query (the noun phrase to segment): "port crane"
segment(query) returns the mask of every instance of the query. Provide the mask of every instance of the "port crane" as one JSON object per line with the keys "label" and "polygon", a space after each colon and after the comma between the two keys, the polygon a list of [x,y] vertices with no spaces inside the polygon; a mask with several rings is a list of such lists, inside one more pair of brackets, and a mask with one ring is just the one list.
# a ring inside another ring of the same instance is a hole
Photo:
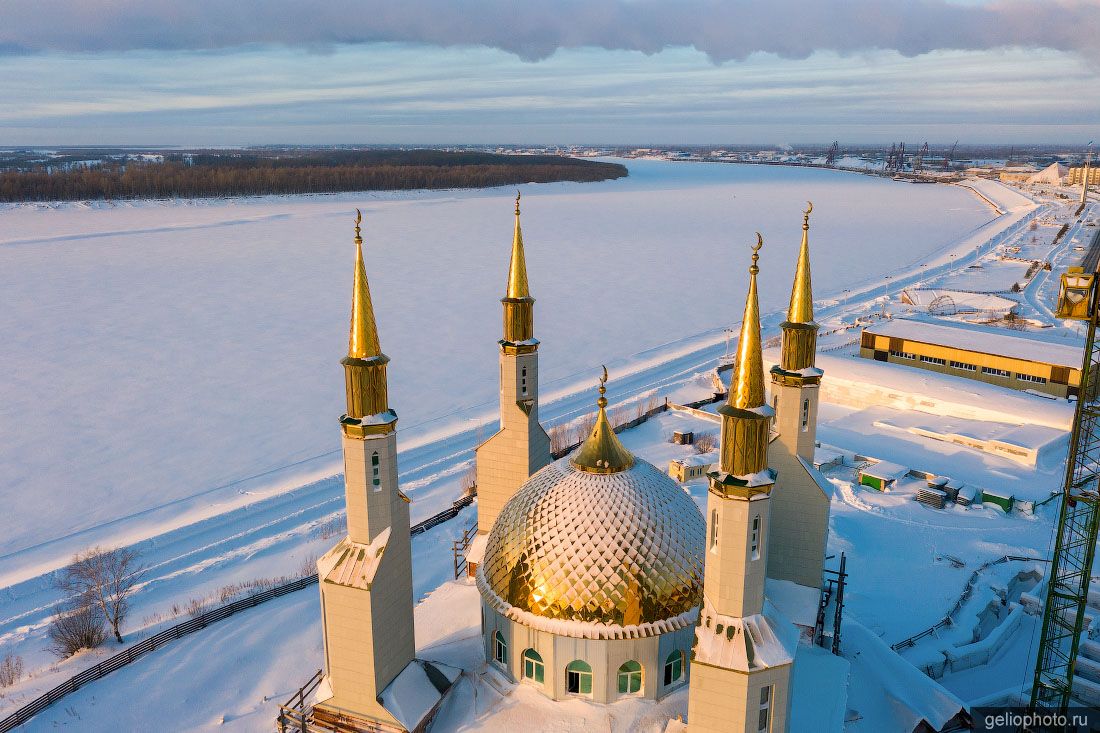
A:
{"label": "port crane", "polygon": [[944,157],[942,165],[942,171],[948,171],[952,160],[954,157],[956,149],[958,144],[958,140],[956,140]]}
{"label": "port crane", "polygon": [[1097,395],[1100,378],[1100,345],[1096,339],[1100,310],[1097,297],[1097,287],[1100,271],[1086,272],[1080,267],[1071,267],[1062,275],[1056,317],[1087,322],[1086,336],[1080,381],[1070,439],[1070,446],[1044,608],[1039,648],[1030,702],[1032,711],[1043,713],[1064,713],[1069,705],[1097,540],[1100,503],[1097,484],[1100,479],[1100,402]]}

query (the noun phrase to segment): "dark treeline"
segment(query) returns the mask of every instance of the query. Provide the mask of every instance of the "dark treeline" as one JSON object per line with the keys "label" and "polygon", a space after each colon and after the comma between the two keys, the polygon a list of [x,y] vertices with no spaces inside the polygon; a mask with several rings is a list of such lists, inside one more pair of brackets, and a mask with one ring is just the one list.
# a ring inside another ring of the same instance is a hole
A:
{"label": "dark treeline", "polygon": [[460,188],[471,188],[535,182],[608,180],[628,175],[623,165],[549,155],[504,155],[488,153],[423,150],[291,150],[287,151],[167,153],[163,162],[108,160],[87,167],[39,166],[30,169],[0,173],[0,201],[7,202],[234,196],[339,192],[343,191]]}

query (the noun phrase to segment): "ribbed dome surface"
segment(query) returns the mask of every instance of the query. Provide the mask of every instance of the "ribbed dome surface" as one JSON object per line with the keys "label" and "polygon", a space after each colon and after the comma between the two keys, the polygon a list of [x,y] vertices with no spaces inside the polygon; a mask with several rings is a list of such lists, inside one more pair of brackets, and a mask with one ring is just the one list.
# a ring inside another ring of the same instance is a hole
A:
{"label": "ribbed dome surface", "polygon": [[545,467],[529,479],[503,508],[491,531],[477,581],[486,599],[493,603],[493,595],[513,607],[549,619],[630,626],[672,619],[698,606],[701,601],[705,523],[694,502],[675,481],[648,462],[639,459],[627,470],[605,475],[577,470],[565,457]]}

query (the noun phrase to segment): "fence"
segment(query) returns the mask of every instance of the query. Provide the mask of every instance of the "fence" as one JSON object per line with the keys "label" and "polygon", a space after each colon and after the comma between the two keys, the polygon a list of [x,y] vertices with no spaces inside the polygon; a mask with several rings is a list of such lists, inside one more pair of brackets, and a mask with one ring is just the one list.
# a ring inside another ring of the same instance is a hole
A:
{"label": "fence", "polygon": [[[89,683],[98,680],[166,644],[249,608],[318,583],[318,574],[312,574],[229,603],[175,625],[144,640],[75,675],[0,721],[0,733],[6,733],[25,723],[51,705]],[[475,495],[468,495],[454,502],[451,507],[411,527],[409,536],[414,536],[453,518],[464,508],[473,502]]]}
{"label": "fence", "polygon": [[973,571],[964,589],[947,615],[934,625],[902,641],[891,645],[891,649],[896,652],[908,647],[914,647],[916,642],[934,633],[939,629],[953,624],[956,616],[971,595],[981,572],[993,566],[1011,561],[1021,561],[1050,563],[1050,560],[1036,557],[1007,555],[986,562]]}

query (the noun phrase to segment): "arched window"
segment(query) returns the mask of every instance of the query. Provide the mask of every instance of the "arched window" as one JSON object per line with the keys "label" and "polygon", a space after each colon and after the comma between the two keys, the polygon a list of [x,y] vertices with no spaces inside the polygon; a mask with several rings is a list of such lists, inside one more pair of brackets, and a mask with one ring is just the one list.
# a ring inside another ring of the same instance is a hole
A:
{"label": "arched window", "polygon": [[544,680],[544,664],[540,655],[534,649],[526,649],[523,654],[523,678],[531,680],[541,685]]}
{"label": "arched window", "polygon": [[380,458],[378,452],[374,452],[371,457],[372,475],[372,483],[375,488],[374,490],[378,492],[381,488],[380,473]]}
{"label": "arched window", "polygon": [[493,654],[495,661],[503,665],[507,665],[507,644],[502,634],[498,631],[494,635]]}
{"label": "arched window", "polygon": [[672,684],[677,681],[682,677],[684,669],[684,662],[683,653],[679,650],[674,650],[666,659],[664,667],[664,685],[667,686]]}
{"label": "arched window", "polygon": [[629,694],[638,693],[642,687],[642,666],[636,661],[631,660],[621,665],[618,671],[618,692],[621,694]]}
{"label": "arched window", "polygon": [[575,660],[566,666],[566,691],[573,694],[590,695],[592,692],[592,671],[590,665],[583,661],[579,660]]}

